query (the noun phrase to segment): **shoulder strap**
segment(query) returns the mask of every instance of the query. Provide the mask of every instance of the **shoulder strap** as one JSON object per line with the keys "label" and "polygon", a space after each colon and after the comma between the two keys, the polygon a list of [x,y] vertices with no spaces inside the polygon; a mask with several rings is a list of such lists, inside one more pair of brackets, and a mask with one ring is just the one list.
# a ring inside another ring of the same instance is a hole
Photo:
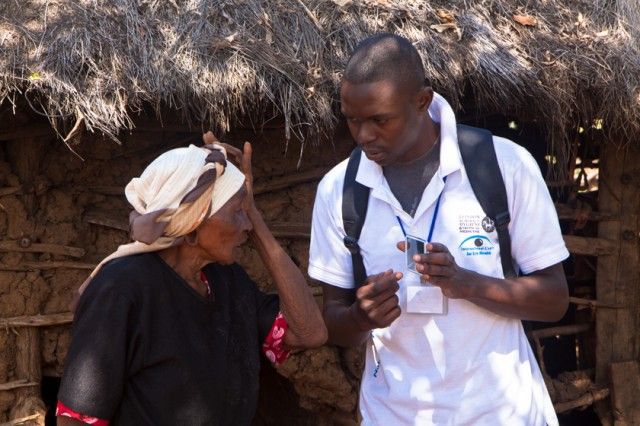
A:
{"label": "shoulder strap", "polygon": [[481,129],[459,124],[457,128],[459,146],[466,172],[475,195],[481,206],[487,215],[494,223],[498,236],[502,266],[505,277],[513,277],[517,276],[512,263],[510,236],[508,230],[510,219],[506,190],[497,160],[491,132]]}
{"label": "shoulder strap", "polygon": [[347,166],[343,188],[342,210],[343,224],[346,235],[342,241],[351,254],[353,269],[354,283],[356,288],[362,286],[366,280],[367,276],[360,250],[358,242],[367,211],[370,188],[369,188],[355,181],[359,165],[362,152],[361,148],[355,148],[351,154]]}

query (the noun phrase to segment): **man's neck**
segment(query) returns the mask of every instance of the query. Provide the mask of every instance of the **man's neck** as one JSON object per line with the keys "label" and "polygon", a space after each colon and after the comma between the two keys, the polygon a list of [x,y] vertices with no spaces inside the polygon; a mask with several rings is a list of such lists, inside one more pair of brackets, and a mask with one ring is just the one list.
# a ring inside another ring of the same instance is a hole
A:
{"label": "man's neck", "polygon": [[420,137],[414,149],[410,149],[398,163],[401,164],[407,163],[424,156],[433,149],[439,139],[440,133],[440,124],[435,122],[428,116],[425,122],[423,131],[420,132]]}

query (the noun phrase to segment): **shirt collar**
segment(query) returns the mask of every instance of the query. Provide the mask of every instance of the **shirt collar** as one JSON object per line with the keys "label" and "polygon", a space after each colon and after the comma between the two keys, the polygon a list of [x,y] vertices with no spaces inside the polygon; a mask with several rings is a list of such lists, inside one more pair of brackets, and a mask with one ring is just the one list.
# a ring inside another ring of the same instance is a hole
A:
{"label": "shirt collar", "polygon": [[[442,178],[457,170],[462,169],[462,160],[457,141],[457,131],[455,114],[447,101],[440,95],[434,92],[434,96],[428,111],[430,116],[434,122],[440,123],[440,164],[437,174]],[[366,155],[362,155],[356,177],[356,181],[368,187],[373,188],[383,184],[384,178],[382,167],[373,161],[369,160]]]}

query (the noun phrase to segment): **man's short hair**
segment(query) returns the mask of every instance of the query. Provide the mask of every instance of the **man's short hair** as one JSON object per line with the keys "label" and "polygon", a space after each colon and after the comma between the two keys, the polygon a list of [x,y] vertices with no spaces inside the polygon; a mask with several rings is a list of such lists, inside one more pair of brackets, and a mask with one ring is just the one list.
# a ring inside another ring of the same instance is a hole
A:
{"label": "man's short hair", "polygon": [[411,89],[417,89],[429,84],[425,78],[425,72],[421,57],[411,42],[405,38],[394,34],[386,33],[381,33],[366,38],[358,44],[347,63],[343,79],[353,84],[373,83],[385,80],[393,81],[404,87]]}

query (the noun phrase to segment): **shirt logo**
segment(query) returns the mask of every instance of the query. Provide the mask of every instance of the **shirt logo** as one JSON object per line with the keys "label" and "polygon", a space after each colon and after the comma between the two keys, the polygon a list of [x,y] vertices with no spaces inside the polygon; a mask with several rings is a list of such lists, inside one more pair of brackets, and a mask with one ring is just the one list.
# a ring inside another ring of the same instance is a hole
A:
{"label": "shirt logo", "polygon": [[491,255],[495,247],[491,241],[486,236],[480,235],[473,235],[463,240],[461,244],[459,245],[459,249],[467,256],[484,256]]}
{"label": "shirt logo", "polygon": [[475,234],[480,232],[480,223],[482,219],[482,216],[478,215],[463,214],[459,216],[459,227],[458,229],[459,233],[473,233]]}
{"label": "shirt logo", "polygon": [[492,233],[495,229],[495,225],[493,220],[487,216],[485,216],[482,220],[481,225],[484,231],[488,233]]}

